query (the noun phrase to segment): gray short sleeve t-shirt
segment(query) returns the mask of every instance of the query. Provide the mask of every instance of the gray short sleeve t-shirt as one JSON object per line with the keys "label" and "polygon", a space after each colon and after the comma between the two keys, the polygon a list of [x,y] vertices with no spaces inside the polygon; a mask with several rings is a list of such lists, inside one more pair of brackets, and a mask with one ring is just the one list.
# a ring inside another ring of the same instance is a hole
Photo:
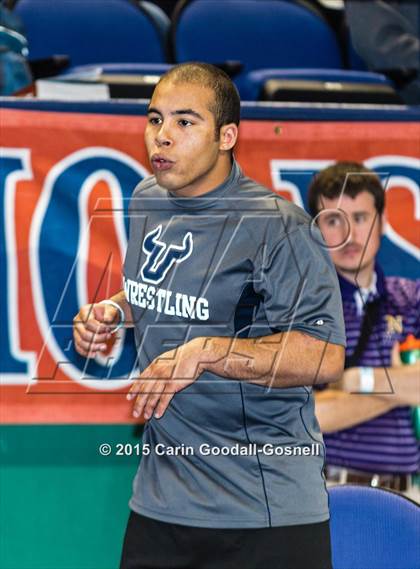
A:
{"label": "gray short sleeve t-shirt", "polygon": [[[203,196],[192,198],[178,198],[158,186],[154,177],[146,179],[135,189],[130,205],[130,235],[124,267],[124,289],[133,314],[139,369],[144,369],[157,356],[198,336],[253,337],[266,336],[280,331],[297,330],[325,341],[345,345],[345,337],[340,294],[336,274],[318,231],[311,227],[309,216],[301,209],[246,177],[235,161],[230,174],[223,184]],[[319,522],[328,519],[328,500],[323,476],[324,450],[322,438],[315,415],[311,386],[288,388],[267,388],[241,380],[227,379],[205,371],[194,383],[175,395],[162,419],[151,418],[144,427],[143,443],[146,450],[135,478],[130,507],[139,514],[164,521],[193,526],[224,528],[254,528]]]}

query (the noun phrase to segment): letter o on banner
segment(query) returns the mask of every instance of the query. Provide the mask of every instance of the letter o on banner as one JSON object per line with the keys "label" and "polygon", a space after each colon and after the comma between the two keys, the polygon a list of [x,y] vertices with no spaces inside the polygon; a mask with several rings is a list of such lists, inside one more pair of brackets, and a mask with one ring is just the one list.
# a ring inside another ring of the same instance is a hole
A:
{"label": "letter o on banner", "polygon": [[35,253],[31,258],[31,269],[35,308],[39,326],[49,350],[57,362],[66,362],[65,373],[77,382],[83,374],[82,385],[89,386],[89,379],[128,378],[136,358],[132,332],[119,353],[110,361],[86,360],[77,354],[72,344],[72,320],[81,305],[87,302],[86,280],[79,278],[87,273],[80,269],[82,264],[87,262],[86,255],[80,255],[90,220],[82,220],[85,213],[81,205],[86,198],[86,186],[89,179],[103,179],[108,183],[112,197],[112,205],[109,212],[113,217],[123,259],[127,240],[128,216],[128,202],[134,188],[148,173],[139,163],[121,152],[107,148],[86,148],[71,155],[54,166],[48,175],[34,216],[30,239]]}

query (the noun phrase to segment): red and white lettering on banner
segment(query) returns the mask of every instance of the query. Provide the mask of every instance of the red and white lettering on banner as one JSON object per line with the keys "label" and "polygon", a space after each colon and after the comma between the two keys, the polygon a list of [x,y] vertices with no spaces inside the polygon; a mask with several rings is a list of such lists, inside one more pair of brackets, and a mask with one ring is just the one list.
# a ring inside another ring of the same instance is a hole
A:
{"label": "red and white lettering on banner", "polygon": [[[0,350],[0,420],[4,423],[118,423],[131,421],[131,406],[122,394],[131,380],[130,369],[123,363],[134,359],[133,345],[120,341],[101,359],[89,363],[74,354],[71,343],[71,325],[78,306],[110,296],[122,287],[121,267],[128,235],[127,203],[134,186],[150,172],[143,140],[146,117],[11,110],[3,109],[1,118],[0,185],[3,200],[0,269],[0,309],[3,317]],[[301,206],[305,205],[307,185],[315,172],[337,160],[359,160],[380,174],[387,189],[386,241],[398,254],[389,256],[390,269],[401,275],[401,267],[411,267],[419,258],[420,237],[419,150],[419,125],[411,123],[365,122],[283,122],[247,120],[241,124],[239,144],[234,155],[246,174]],[[111,359],[113,372],[107,376]]]}

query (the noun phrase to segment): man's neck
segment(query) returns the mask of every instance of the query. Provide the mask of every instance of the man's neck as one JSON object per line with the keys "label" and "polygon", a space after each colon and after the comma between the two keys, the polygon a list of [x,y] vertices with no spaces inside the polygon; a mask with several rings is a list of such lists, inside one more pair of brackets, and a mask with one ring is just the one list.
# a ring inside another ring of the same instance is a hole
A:
{"label": "man's neck", "polygon": [[373,280],[373,276],[375,272],[375,268],[374,261],[368,265],[362,268],[358,272],[352,271],[347,271],[337,267],[337,272],[345,279],[349,281],[356,286],[363,288],[367,288],[371,285]]}

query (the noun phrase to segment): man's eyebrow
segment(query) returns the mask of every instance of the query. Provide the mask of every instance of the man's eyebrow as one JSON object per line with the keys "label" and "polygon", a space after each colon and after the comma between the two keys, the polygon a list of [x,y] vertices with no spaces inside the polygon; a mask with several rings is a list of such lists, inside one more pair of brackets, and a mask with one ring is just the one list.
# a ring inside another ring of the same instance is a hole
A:
{"label": "man's eyebrow", "polygon": [[328,209],[326,210],[321,210],[320,213],[323,213],[325,217],[335,216],[339,216],[342,215],[342,211],[337,209],[333,209],[333,210]]}
{"label": "man's eyebrow", "polygon": [[171,113],[173,115],[185,115],[183,114],[191,115],[195,117],[200,120],[204,121],[204,118],[197,112],[192,109],[179,109],[181,110],[177,110]]}
{"label": "man's eyebrow", "polygon": [[147,114],[153,113],[161,115],[161,113],[158,109],[151,107],[150,106],[147,110]]}
{"label": "man's eyebrow", "polygon": [[[174,111],[169,114],[174,115],[190,115],[202,121],[206,120],[197,112],[192,109],[188,108],[189,109],[181,109]],[[153,113],[162,116],[162,113],[157,109],[153,107],[149,107],[147,111],[147,115]]]}

